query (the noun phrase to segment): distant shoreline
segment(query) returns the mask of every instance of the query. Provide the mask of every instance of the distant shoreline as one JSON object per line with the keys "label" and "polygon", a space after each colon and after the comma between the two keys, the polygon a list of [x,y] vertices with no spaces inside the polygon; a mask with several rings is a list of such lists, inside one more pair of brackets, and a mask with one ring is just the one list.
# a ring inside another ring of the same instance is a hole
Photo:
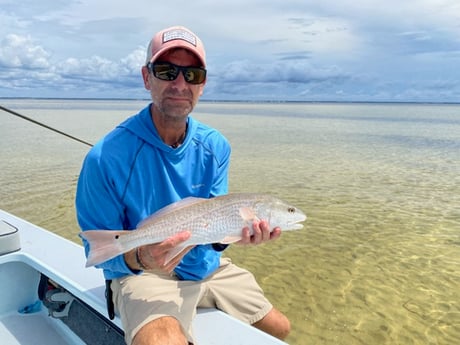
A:
{"label": "distant shoreline", "polygon": [[[332,100],[326,101],[306,101],[284,100],[223,100],[201,99],[200,102],[207,103],[236,103],[259,104],[267,103],[278,104],[355,104],[399,104],[442,105],[459,105],[460,102],[412,101],[336,101]],[[0,101],[3,100],[60,100],[97,101],[144,101],[148,102],[152,100],[145,98],[65,98],[31,97],[0,97]]]}

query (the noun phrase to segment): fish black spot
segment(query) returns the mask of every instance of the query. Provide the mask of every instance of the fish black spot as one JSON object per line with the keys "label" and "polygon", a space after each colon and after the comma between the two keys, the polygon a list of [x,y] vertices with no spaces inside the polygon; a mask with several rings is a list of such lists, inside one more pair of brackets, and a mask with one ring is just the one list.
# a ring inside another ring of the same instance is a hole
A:
{"label": "fish black spot", "polygon": [[116,234],[115,239],[119,239],[119,235],[117,235]]}

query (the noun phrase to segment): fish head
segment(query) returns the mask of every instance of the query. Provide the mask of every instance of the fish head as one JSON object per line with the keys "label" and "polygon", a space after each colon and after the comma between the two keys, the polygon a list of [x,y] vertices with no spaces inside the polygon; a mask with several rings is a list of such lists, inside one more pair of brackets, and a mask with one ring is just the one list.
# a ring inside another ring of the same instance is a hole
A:
{"label": "fish head", "polygon": [[302,229],[303,225],[299,224],[307,219],[306,214],[296,207],[282,200],[276,198],[272,198],[268,201],[262,201],[257,203],[254,207],[255,214],[259,219],[268,221],[270,228],[279,227],[283,230],[295,230]]}

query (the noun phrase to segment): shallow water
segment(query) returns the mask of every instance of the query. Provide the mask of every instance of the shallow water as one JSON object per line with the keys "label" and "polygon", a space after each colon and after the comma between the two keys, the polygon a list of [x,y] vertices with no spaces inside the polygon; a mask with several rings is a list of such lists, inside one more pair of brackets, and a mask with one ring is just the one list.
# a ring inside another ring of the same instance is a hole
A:
{"label": "shallow water", "polygon": [[[291,103],[287,104],[219,103],[204,102],[196,108],[195,117],[217,128],[229,138],[233,148],[230,184],[230,191],[268,192],[280,196],[304,210],[309,216],[302,231],[285,233],[280,240],[257,248],[233,246],[226,251],[233,261],[253,271],[270,300],[291,319],[293,330],[287,341],[292,344],[460,344],[460,105],[377,104],[331,104]],[[88,147],[13,116],[2,111],[0,135],[2,167],[0,174],[0,207],[78,243],[73,201],[77,176]],[[88,141],[93,142],[129,115],[145,105],[141,101],[2,100],[2,105]]]}

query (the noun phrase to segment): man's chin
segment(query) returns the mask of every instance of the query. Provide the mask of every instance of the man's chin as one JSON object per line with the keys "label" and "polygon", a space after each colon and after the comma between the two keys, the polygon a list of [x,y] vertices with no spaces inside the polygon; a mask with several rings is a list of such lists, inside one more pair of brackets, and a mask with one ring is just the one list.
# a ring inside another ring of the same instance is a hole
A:
{"label": "man's chin", "polygon": [[165,103],[163,109],[165,114],[167,114],[171,116],[172,117],[185,117],[192,112],[192,106],[190,102],[179,102],[181,103],[174,102],[174,104]]}

